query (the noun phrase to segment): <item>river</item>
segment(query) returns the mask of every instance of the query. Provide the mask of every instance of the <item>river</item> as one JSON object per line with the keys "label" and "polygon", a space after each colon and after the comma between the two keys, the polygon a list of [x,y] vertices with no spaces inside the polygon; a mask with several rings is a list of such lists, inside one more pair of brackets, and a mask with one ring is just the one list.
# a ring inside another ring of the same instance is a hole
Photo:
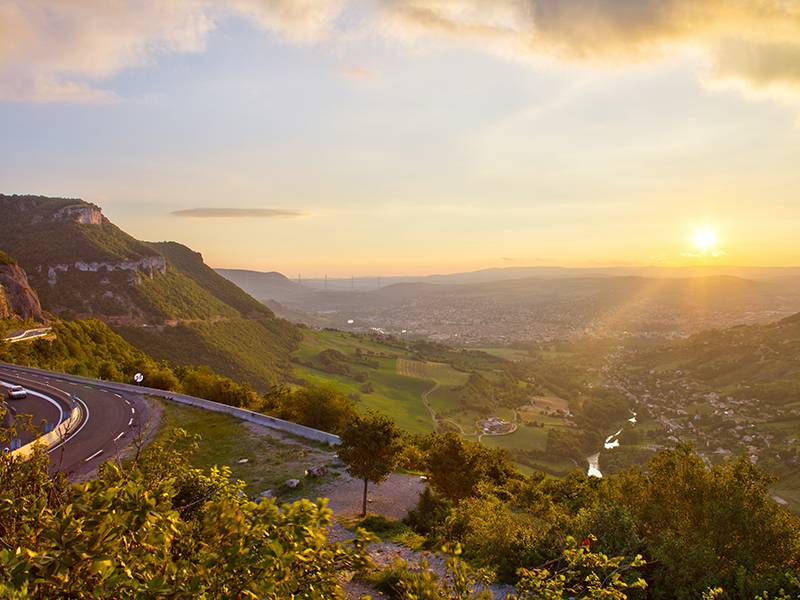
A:
{"label": "river", "polygon": [[[587,457],[588,468],[587,473],[588,476],[602,478],[603,476],[599,466],[600,451]],[[619,437],[624,430],[624,426],[615,433],[608,436],[604,442],[604,450],[610,450],[619,447],[620,445]],[[632,410],[632,417],[628,419],[629,424],[636,425],[637,421],[637,413]]]}

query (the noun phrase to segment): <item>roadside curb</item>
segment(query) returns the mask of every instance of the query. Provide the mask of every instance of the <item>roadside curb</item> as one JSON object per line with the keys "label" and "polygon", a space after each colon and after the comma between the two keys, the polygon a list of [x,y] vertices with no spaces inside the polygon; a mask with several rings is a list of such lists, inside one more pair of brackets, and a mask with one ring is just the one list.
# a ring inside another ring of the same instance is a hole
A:
{"label": "roadside curb", "polygon": [[[64,441],[80,424],[84,417],[84,412],[80,404],[70,397],[68,401],[63,398],[53,398],[54,401],[67,402],[71,407],[68,417],[59,423],[53,430],[46,434],[39,436],[27,444],[10,451],[11,456],[26,459],[33,453],[36,447],[44,447],[47,451]],[[40,389],[35,391],[42,393],[46,393]]]}

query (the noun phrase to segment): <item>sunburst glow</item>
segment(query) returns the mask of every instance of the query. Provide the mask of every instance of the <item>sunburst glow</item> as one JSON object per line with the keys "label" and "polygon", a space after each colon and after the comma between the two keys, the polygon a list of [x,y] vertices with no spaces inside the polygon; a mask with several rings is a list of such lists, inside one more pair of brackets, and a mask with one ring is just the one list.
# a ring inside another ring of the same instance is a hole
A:
{"label": "sunburst glow", "polygon": [[706,253],[714,251],[718,244],[718,236],[715,230],[708,227],[705,227],[695,230],[692,239],[693,243],[696,249]]}

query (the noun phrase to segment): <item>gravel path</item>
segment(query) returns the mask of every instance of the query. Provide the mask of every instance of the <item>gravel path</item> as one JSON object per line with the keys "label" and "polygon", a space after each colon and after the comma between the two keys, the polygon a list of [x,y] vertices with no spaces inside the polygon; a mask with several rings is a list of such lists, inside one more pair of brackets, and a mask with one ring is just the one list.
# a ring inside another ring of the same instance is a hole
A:
{"label": "gravel path", "polygon": [[[342,519],[346,520],[360,515],[362,506],[363,482],[352,477],[341,469],[341,475],[317,487],[308,496],[312,501],[321,496],[329,499],[328,507],[333,511],[334,523],[330,528],[329,542],[343,542],[352,539],[354,534],[340,523]],[[390,519],[402,519],[415,507],[426,484],[419,476],[393,473],[381,485],[370,484],[368,490],[368,512],[382,515]],[[442,579],[447,577],[446,559],[438,554],[425,551],[416,551],[390,541],[380,541],[369,545],[368,551],[375,565],[381,568],[389,566],[401,558],[413,568],[420,569],[423,562]],[[347,598],[357,600],[367,595],[380,599],[383,595],[363,581],[346,581],[344,585]],[[495,599],[503,600],[511,590],[511,586],[496,585],[489,587]],[[283,441],[304,446],[302,441],[259,428],[258,433],[280,437]],[[318,450],[320,459],[334,460],[333,452]]]}
{"label": "gravel path", "polygon": [[[415,507],[420,493],[424,490],[425,482],[417,476],[392,474],[386,481],[379,485],[370,484],[368,495],[368,511],[393,519],[401,519],[407,515],[408,511]],[[413,568],[420,568],[423,562],[428,563],[428,568],[442,578],[447,577],[446,559],[438,554],[425,551],[416,551],[391,541],[381,541],[369,545],[368,551],[374,563],[381,568],[389,566],[401,558]],[[319,490],[320,494],[329,498],[329,506],[334,513],[334,518],[359,516],[361,509],[363,483],[348,475],[344,476],[329,483]],[[365,595],[370,595],[374,598],[383,597],[380,593],[362,581],[349,581],[344,585],[348,598],[356,600]],[[330,529],[329,541],[343,542],[353,538],[353,533],[336,520]],[[504,599],[512,589],[510,586],[492,585],[490,589],[496,599]]]}
{"label": "gravel path", "polygon": [[[370,484],[368,490],[368,512],[382,515],[392,519],[401,519],[405,517],[409,510],[416,506],[419,495],[423,491],[425,484],[419,477],[394,473],[390,475],[386,481],[378,485]],[[351,517],[360,515],[362,506],[363,482],[352,477],[345,473],[343,476],[321,487],[318,491],[319,495],[327,497],[329,501],[329,506],[334,513],[334,517]]]}

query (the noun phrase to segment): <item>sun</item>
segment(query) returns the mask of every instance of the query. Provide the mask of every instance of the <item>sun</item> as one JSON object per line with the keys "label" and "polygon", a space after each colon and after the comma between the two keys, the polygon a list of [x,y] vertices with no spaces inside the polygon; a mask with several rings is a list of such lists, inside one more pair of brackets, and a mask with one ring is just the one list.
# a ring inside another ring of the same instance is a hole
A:
{"label": "sun", "polygon": [[696,249],[704,253],[708,253],[712,252],[716,249],[718,242],[718,236],[715,230],[709,227],[703,227],[694,231],[692,238],[693,243]]}

